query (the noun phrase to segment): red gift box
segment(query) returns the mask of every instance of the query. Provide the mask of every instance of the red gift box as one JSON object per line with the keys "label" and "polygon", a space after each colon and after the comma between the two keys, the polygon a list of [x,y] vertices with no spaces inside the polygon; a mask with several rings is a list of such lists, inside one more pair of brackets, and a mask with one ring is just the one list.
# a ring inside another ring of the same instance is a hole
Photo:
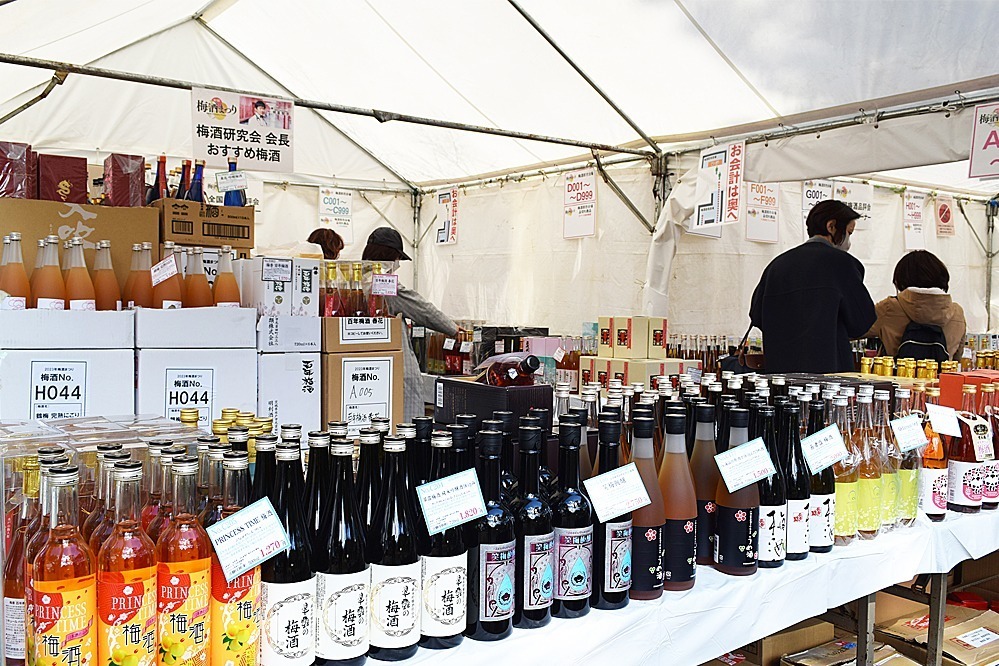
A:
{"label": "red gift box", "polygon": [[116,206],[144,206],[145,181],[145,163],[144,158],[140,156],[120,154],[111,154],[106,159],[104,165],[104,185],[105,205]]}
{"label": "red gift box", "polygon": [[87,185],[88,177],[87,163],[85,158],[38,154],[38,175],[39,199],[69,203],[84,204],[88,203],[88,189]]}
{"label": "red gift box", "polygon": [[27,176],[27,187],[26,198],[33,199],[38,199],[38,152],[31,150],[29,154]]}
{"label": "red gift box", "polygon": [[28,191],[28,169],[30,148],[28,144],[0,141],[0,197],[29,198]]}

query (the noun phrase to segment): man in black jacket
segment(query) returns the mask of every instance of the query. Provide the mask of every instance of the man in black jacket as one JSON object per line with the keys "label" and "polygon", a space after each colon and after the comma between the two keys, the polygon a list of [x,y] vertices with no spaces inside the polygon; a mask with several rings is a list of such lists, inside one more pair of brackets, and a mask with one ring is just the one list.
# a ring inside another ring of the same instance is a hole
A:
{"label": "man in black jacket", "polygon": [[750,315],[752,324],[762,330],[767,373],[805,372],[822,373],[854,371],[850,340],[864,335],[877,319],[874,304],[863,282],[864,270],[862,263],[847,252],[858,214],[841,201],[826,200],[814,205],[807,218],[806,227],[810,237],[805,243],[779,255],[766,268],[753,294]]}

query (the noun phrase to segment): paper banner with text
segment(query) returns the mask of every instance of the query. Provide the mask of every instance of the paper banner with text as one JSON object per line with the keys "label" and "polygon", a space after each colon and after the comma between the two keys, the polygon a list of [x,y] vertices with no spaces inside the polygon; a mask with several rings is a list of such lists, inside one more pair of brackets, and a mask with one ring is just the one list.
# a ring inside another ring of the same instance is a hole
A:
{"label": "paper banner with text", "polygon": [[802,238],[807,240],[808,236],[805,223],[808,215],[812,208],[819,202],[833,198],[833,182],[828,180],[808,180],[802,182]]}
{"label": "paper banner with text", "polygon": [[721,237],[721,226],[741,222],[743,205],[742,194],[745,148],[745,142],[736,142],[702,150],[697,183],[695,212],[688,224],[688,232],[717,238]]}
{"label": "paper banner with text", "polygon": [[563,238],[568,239],[595,236],[596,206],[596,173],[594,167],[571,172],[565,174],[563,181],[564,206],[563,211]]}
{"label": "paper banner with text", "polygon": [[746,182],[746,240],[760,242],[775,243],[779,242],[779,186],[775,183],[750,183]]}
{"label": "paper banner with text", "polygon": [[871,228],[872,218],[874,191],[873,185],[869,184],[840,181],[833,181],[833,198],[846,204],[861,216],[857,221],[856,230],[867,230]]}
{"label": "paper banner with text", "polygon": [[439,245],[457,243],[458,217],[458,188],[452,188],[448,191],[437,193],[437,223],[435,243]]}
{"label": "paper banner with text", "polygon": [[937,237],[952,237],[956,235],[956,231],[954,219],[955,209],[955,203],[953,197],[946,195],[938,195],[935,200],[935,210],[936,232]]}
{"label": "paper banner with text", "polygon": [[906,191],[903,195],[903,224],[905,251],[926,250],[924,220],[923,210],[927,196],[923,193]]}
{"label": "paper banner with text", "polygon": [[972,140],[969,162],[969,178],[985,178],[999,176],[999,104],[993,103],[976,106],[973,117]]}
{"label": "paper banner with text", "polygon": [[331,227],[343,240],[345,245],[351,245],[354,241],[352,218],[352,192],[348,190],[343,190],[328,186],[320,186],[319,191],[318,214],[320,227]]}
{"label": "paper banner with text", "polygon": [[193,152],[195,159],[203,159],[208,167],[227,167],[229,156],[237,159],[239,168],[256,171],[274,171],[290,173],[294,171],[293,152],[293,134],[294,106],[291,101],[277,98],[259,97],[194,87],[191,92],[192,104]]}

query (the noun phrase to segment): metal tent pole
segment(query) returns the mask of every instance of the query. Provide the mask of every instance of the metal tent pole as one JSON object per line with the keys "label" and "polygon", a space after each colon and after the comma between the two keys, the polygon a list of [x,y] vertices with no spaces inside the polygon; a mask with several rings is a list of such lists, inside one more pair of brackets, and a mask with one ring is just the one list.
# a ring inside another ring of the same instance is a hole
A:
{"label": "metal tent pole", "polygon": [[986,236],[986,299],[987,321],[987,330],[991,331],[993,271],[995,253],[993,249],[993,242],[997,209],[999,209],[999,193],[986,203],[986,219],[987,223]]}

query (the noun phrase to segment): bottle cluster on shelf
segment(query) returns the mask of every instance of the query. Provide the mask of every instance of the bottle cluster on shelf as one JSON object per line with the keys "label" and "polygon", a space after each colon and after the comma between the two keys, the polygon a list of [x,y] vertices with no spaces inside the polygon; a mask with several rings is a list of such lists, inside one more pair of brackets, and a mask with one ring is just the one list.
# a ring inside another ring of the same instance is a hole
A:
{"label": "bottle cluster on shelf", "polygon": [[[145,166],[145,205],[150,205],[154,202],[163,199],[177,199],[205,203],[204,161],[184,159],[179,167],[172,169],[167,169],[167,156],[161,155],[157,158],[155,173],[148,162]],[[223,206],[247,206],[245,191],[240,189],[223,192]],[[228,171],[232,172],[237,170],[237,158],[228,157]]]}
{"label": "bottle cluster on shelf", "polygon": [[[88,269],[84,255],[84,242],[77,236],[64,242],[61,258],[59,253],[60,239],[53,234],[39,240],[34,267],[29,276],[24,264],[20,232],[11,232],[3,238],[3,253],[0,259],[0,309],[13,310],[36,309],[108,311],[138,308],[176,309],[182,307],[240,307],[239,288],[233,272],[230,246],[222,246],[214,284],[210,286],[206,275],[202,247],[182,248],[169,241],[163,244],[164,261],[158,263],[154,270],[152,242],[133,244],[130,270],[124,285],[120,285],[113,266],[110,240],[97,241],[93,272]],[[166,263],[167,259],[174,263],[173,269]]]}
{"label": "bottle cluster on shelf", "polygon": [[914,378],[930,381],[936,380],[941,372],[957,372],[962,369],[960,361],[948,361],[938,362],[931,360],[918,360],[910,358],[878,357],[866,356],[860,360],[860,373],[889,377]]}
{"label": "bottle cluster on shelf", "polygon": [[398,283],[393,276],[387,276],[391,283],[384,283],[380,276],[384,275],[382,262],[360,261],[324,261],[320,278],[320,311],[322,316],[331,317],[380,317],[389,316],[385,295],[396,295],[398,288]]}

